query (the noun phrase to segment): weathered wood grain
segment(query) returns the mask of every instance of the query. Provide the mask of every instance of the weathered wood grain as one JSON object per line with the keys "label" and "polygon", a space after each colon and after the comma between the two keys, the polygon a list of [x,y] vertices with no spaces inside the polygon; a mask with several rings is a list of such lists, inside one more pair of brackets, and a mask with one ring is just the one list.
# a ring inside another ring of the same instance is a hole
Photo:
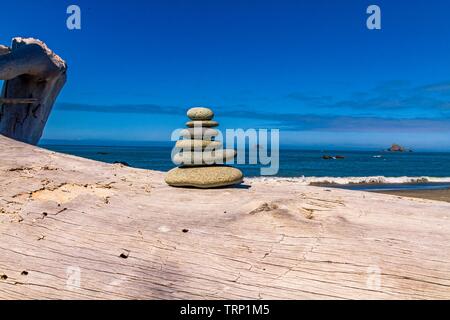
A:
{"label": "weathered wood grain", "polygon": [[[163,173],[110,165],[48,151],[0,137],[0,299],[178,299],[187,298],[210,299],[450,299],[450,203],[439,202],[369,193],[304,186],[295,183],[246,179],[247,187],[204,190],[171,188],[163,183]],[[70,277],[72,270],[80,270],[80,287],[75,286]],[[381,272],[379,287],[371,284],[372,272]]]}
{"label": "weathered wood grain", "polygon": [[29,104],[38,102],[38,99],[19,98],[1,98],[0,96],[0,104]]}
{"label": "weathered wood grain", "polygon": [[[43,132],[45,125],[58,95],[65,83],[67,67],[65,62],[45,45],[42,41],[31,38],[17,38],[13,39],[11,48],[0,45],[0,79],[4,81],[0,98],[0,134],[22,141],[33,144],[37,144]],[[21,103],[19,99],[25,99]]]}

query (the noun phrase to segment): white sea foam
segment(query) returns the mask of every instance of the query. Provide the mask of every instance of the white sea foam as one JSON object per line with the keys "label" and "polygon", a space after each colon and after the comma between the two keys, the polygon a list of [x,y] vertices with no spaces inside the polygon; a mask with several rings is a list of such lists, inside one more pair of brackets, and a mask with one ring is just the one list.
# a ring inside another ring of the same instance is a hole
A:
{"label": "white sea foam", "polygon": [[416,183],[450,183],[450,177],[430,177],[426,176],[418,177],[408,177],[406,176],[400,177],[369,176],[367,177],[259,177],[254,179],[265,181],[282,181],[295,182],[303,185],[318,184],[337,184],[341,185],[350,184],[393,184]]}

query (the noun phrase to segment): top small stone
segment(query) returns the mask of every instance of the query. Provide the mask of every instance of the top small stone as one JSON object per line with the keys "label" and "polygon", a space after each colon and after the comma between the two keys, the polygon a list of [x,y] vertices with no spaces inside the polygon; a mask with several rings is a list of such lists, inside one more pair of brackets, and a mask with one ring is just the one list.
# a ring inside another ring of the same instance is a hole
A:
{"label": "top small stone", "polygon": [[212,110],[208,108],[200,107],[196,107],[188,110],[187,115],[190,119],[195,121],[210,120],[214,117],[214,114]]}

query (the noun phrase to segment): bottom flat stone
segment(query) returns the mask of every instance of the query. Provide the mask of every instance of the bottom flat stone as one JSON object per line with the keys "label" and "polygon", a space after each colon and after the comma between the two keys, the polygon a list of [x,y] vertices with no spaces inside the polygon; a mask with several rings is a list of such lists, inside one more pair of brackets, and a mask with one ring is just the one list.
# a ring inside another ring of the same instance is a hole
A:
{"label": "bottom flat stone", "polygon": [[205,166],[203,167],[196,167],[174,168],[168,172],[165,178],[166,183],[172,186],[181,187],[186,187],[209,188],[220,187],[242,183],[243,177],[243,173],[238,169],[227,166]]}

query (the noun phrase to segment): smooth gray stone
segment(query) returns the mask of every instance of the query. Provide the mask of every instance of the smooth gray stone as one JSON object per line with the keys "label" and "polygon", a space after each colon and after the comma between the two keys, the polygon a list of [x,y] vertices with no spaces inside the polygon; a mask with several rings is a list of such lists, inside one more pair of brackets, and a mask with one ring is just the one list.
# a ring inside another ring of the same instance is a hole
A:
{"label": "smooth gray stone", "polygon": [[212,110],[208,108],[202,107],[195,107],[188,110],[187,115],[191,120],[211,120],[214,116],[214,114]]}
{"label": "smooth gray stone", "polygon": [[196,167],[174,168],[168,172],[165,178],[165,182],[171,186],[182,187],[213,188],[237,184],[242,182],[243,178],[242,172],[238,169],[226,166],[205,166],[203,167]]}
{"label": "smooth gray stone", "polygon": [[175,164],[185,166],[197,166],[219,164],[223,164],[234,159],[236,156],[236,151],[232,149],[222,149],[220,150],[211,151],[195,152],[182,152],[175,154],[172,160]]}
{"label": "smooth gray stone", "polygon": [[214,136],[215,137],[219,135],[219,131],[215,129],[209,128],[203,127],[205,128],[189,128],[181,130],[179,134],[181,137],[189,139],[207,140],[211,140]]}
{"label": "smooth gray stone", "polygon": [[188,121],[186,124],[186,126],[190,128],[197,127],[209,127],[207,128],[215,127],[219,126],[219,123],[216,121],[210,120],[206,120],[204,121]]}
{"label": "smooth gray stone", "polygon": [[208,148],[210,150],[217,149],[222,147],[222,143],[219,141],[198,140],[183,139],[185,140],[180,140],[176,142],[176,147],[182,149],[187,149],[191,150],[196,149],[204,149]]}

